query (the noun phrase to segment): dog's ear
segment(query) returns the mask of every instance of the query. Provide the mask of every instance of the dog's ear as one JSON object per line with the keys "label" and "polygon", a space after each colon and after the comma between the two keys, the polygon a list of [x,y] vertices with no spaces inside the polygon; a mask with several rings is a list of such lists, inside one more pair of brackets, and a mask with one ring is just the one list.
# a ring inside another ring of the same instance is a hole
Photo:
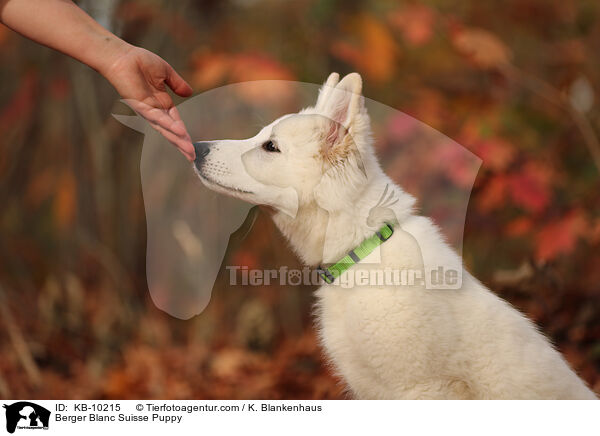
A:
{"label": "dog's ear", "polygon": [[366,172],[362,158],[353,135],[364,135],[366,118],[362,117],[358,119],[357,115],[364,111],[364,104],[362,94],[362,80],[359,74],[353,73],[346,76],[330,91],[323,95],[323,101],[320,96],[319,114],[326,117],[326,129],[321,151],[325,161],[328,162],[326,170],[314,191],[315,198],[318,204],[325,209],[331,211],[341,209],[353,203],[368,181]]}
{"label": "dog's ear", "polygon": [[360,110],[363,103],[361,94],[362,90],[362,81],[361,76],[357,73],[351,73],[344,77],[335,87],[335,88],[328,97],[323,109],[324,115],[328,116],[333,120],[343,125],[344,127],[349,128],[353,118]]}
{"label": "dog's ear", "polygon": [[319,96],[316,103],[315,108],[319,111],[323,112],[324,106],[325,108],[325,103],[331,94],[331,93],[335,88],[339,81],[339,74],[333,71],[329,76],[319,91]]}
{"label": "dog's ear", "polygon": [[361,95],[362,89],[362,81],[361,76],[357,73],[352,73],[347,75],[340,82],[338,73],[332,73],[320,90],[318,99],[315,108],[317,112],[339,123],[348,129],[354,116],[360,111],[363,106],[363,99]]}
{"label": "dog's ear", "polygon": [[317,110],[328,119],[323,146],[323,154],[331,161],[337,160],[346,156],[353,140],[351,135],[355,133],[354,124],[356,117],[364,108],[364,100],[361,94],[362,88],[362,80],[359,74],[355,73],[351,73],[343,78],[334,88],[326,92],[322,92],[323,98],[319,97],[319,103]]}

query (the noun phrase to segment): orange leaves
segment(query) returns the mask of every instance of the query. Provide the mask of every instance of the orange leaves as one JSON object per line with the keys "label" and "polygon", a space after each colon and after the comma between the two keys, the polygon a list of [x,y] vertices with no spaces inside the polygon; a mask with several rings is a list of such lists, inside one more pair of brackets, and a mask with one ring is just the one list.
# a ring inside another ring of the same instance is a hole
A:
{"label": "orange leaves", "polygon": [[77,182],[72,172],[66,170],[59,173],[53,168],[45,168],[40,171],[35,173],[35,175],[27,187],[25,200],[30,207],[37,213],[35,210],[42,206],[46,200],[50,200],[51,204],[51,210],[57,230],[62,231],[68,230],[74,222],[77,208]]}
{"label": "orange leaves", "polygon": [[418,47],[424,45],[432,39],[435,21],[435,15],[433,10],[427,6],[420,4],[412,4],[395,11],[389,15],[389,20],[392,25],[400,31],[406,43],[411,46]]}
{"label": "orange leaves", "polygon": [[574,250],[577,239],[585,234],[588,229],[588,224],[586,218],[581,211],[575,210],[560,218],[551,222],[543,227],[536,237],[537,248],[535,254],[536,258],[540,261],[546,261],[554,258],[561,254],[569,254]]}
{"label": "orange leaves", "polygon": [[194,65],[194,70],[192,81],[194,86],[202,89],[206,89],[220,85],[226,82],[240,82],[256,80],[292,80],[294,76],[290,69],[267,55],[261,54],[237,54],[210,52],[201,52],[196,54],[193,61]]}
{"label": "orange leaves", "polygon": [[[276,60],[264,54],[238,54],[207,52],[202,52],[195,55],[194,60],[194,72],[192,78],[192,85],[197,88],[206,90],[230,82],[243,82],[261,80],[293,80],[294,76],[291,70]],[[290,91],[289,86],[284,83],[271,82],[267,85],[263,83],[252,86],[245,86],[238,89],[242,97],[248,101],[267,103],[276,102],[289,97]]]}
{"label": "orange leaves", "polygon": [[506,234],[510,236],[519,236],[524,235],[529,232],[532,228],[534,223],[529,217],[519,217],[508,223],[506,227]]}
{"label": "orange leaves", "polygon": [[76,210],[76,182],[72,172],[63,172],[58,179],[56,186],[56,192],[53,204],[53,212],[58,228],[63,231],[68,229],[73,224]]}
{"label": "orange leaves", "polygon": [[480,211],[484,213],[487,213],[498,208],[503,205],[505,201],[508,183],[506,175],[496,175],[489,180],[483,187],[477,198],[477,206]]}
{"label": "orange leaves", "polygon": [[222,84],[225,80],[230,69],[231,55],[220,53],[207,52],[205,53],[197,53],[194,58],[194,72],[191,81],[193,87],[205,90]]}
{"label": "orange leaves", "polygon": [[77,182],[72,172],[67,170],[57,173],[53,168],[46,168],[36,173],[27,188],[25,199],[28,205],[35,209],[39,208],[46,200],[51,199],[52,209],[52,214],[55,223],[58,230],[63,231],[68,230],[72,225],[76,216],[77,204]]}
{"label": "orange leaves", "polygon": [[484,69],[493,69],[502,67],[510,63],[512,56],[510,49],[497,37],[493,34],[483,29],[472,28],[460,30],[453,36],[452,41],[453,45],[459,53],[467,58],[477,66]]}
{"label": "orange leaves", "polygon": [[235,81],[248,81],[266,79],[291,80],[294,79],[294,75],[289,68],[285,66],[273,58],[263,54],[242,54],[233,56],[231,66],[231,74]]}
{"label": "orange leaves", "polygon": [[127,399],[140,398],[166,398],[243,399],[248,398],[289,399],[344,399],[343,388],[335,378],[329,374],[321,357],[315,332],[308,327],[298,336],[282,338],[272,350],[257,353],[238,345],[227,335],[228,329],[223,327],[222,333],[229,342],[223,345],[192,342],[183,343],[174,336],[166,338],[170,343],[159,342],[151,345],[135,340],[126,343],[121,350],[123,359],[115,362],[102,377],[103,382],[94,386],[95,394],[103,397]]}
{"label": "orange leaves", "polygon": [[483,160],[483,167],[498,171],[502,171],[506,169],[508,165],[512,162],[515,156],[516,152],[515,148],[509,142],[504,140],[501,138],[491,138],[478,142],[475,146],[473,151]]}
{"label": "orange leaves", "polygon": [[372,16],[367,14],[362,14],[346,22],[343,28],[345,36],[333,42],[330,48],[332,55],[350,64],[371,81],[382,82],[390,80],[396,69],[396,64],[399,53],[399,48],[391,33],[383,23]]}

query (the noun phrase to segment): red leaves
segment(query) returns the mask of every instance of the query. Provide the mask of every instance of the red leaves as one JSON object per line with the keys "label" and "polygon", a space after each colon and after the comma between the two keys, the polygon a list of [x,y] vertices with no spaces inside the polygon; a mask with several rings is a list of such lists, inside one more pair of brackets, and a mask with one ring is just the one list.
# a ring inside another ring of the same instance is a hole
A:
{"label": "red leaves", "polygon": [[575,210],[560,218],[552,221],[544,226],[536,236],[536,240],[537,246],[535,254],[537,260],[542,261],[550,260],[561,254],[570,254],[574,249],[578,238],[586,234],[588,227],[587,220],[581,211]]}
{"label": "red leaves", "polygon": [[389,17],[390,23],[401,32],[404,40],[408,45],[415,47],[419,47],[429,42],[434,35],[435,14],[433,10],[427,6],[420,4],[412,4],[392,12]]}
{"label": "red leaves", "polygon": [[534,164],[529,164],[519,172],[508,176],[507,182],[509,192],[514,203],[515,204],[530,212],[537,213],[541,212],[548,205],[551,195],[549,181],[542,168]]}
{"label": "red leaves", "polygon": [[494,175],[484,187],[481,194],[478,198],[478,205],[480,210],[484,212],[488,212],[503,206],[505,202],[510,200],[514,205],[520,207],[526,211],[533,213],[539,213],[543,211],[549,203],[551,197],[550,174],[549,170],[537,164],[529,163],[524,166],[519,170],[513,173]]}
{"label": "red leaves", "polygon": [[469,157],[468,153],[460,147],[453,144],[443,145],[445,144],[441,144],[440,148],[436,156],[437,161],[443,169],[447,177],[457,186],[465,188],[471,188],[475,171],[473,167],[473,161]]}
{"label": "red leaves", "polygon": [[[538,14],[549,9],[541,2],[501,9],[477,1],[475,22],[494,24],[495,31],[462,27],[458,21],[465,11],[436,10],[417,2],[404,2],[388,9],[366,1],[359,8],[322,8],[324,2],[274,2],[268,14],[260,3],[239,8],[200,6],[177,6],[180,2],[131,2],[119,5],[115,18],[129,41],[143,43],[177,65],[190,65],[190,71],[182,71],[199,92],[228,83],[264,79],[296,79],[317,82],[332,70],[362,72],[368,96],[414,114],[420,120],[455,138],[484,161],[467,220],[466,260],[484,281],[506,264],[515,294],[495,288],[529,315],[535,317],[588,382],[600,389],[596,360],[600,351],[598,305],[600,216],[597,172],[586,159],[580,132],[567,114],[542,97],[562,93],[582,113],[597,118],[598,64],[592,41],[599,25],[564,14]],[[63,57],[40,56],[48,50],[26,42],[0,25],[0,47],[7,77],[0,113],[0,170],[4,183],[6,259],[1,265],[3,284],[16,283],[8,302],[39,363],[44,382],[38,391],[31,386],[9,341],[0,341],[0,370],[15,397],[61,398],[341,398],[340,386],[327,370],[308,320],[312,301],[308,288],[230,287],[226,270],[204,314],[192,321],[173,320],[156,310],[145,290],[143,208],[130,166],[137,157],[129,152],[131,137],[116,132],[93,112],[108,118],[114,94],[95,92],[90,111],[72,106],[74,72]],[[468,163],[457,150],[442,146],[439,153],[417,153],[406,160],[392,159],[390,176],[407,178],[407,189],[420,191],[410,180],[448,181],[460,187],[470,182]],[[263,269],[266,265],[289,265],[294,259],[272,226],[259,220],[241,247],[230,254],[227,264]],[[390,119],[385,148],[378,150],[380,158],[394,156],[392,147],[421,140],[424,134],[417,121],[404,115]],[[244,98],[267,105],[280,104],[286,88],[273,83],[239,87]],[[92,170],[98,156],[85,143],[98,133],[106,134],[111,147],[101,149],[108,170],[106,180]],[[81,228],[103,244],[70,243],[55,249],[79,217]],[[511,63],[514,51],[514,67],[527,72],[528,80],[494,74]],[[166,283],[155,302],[163,307],[172,296]],[[320,20],[305,19],[312,3],[320,5]],[[251,298],[262,302],[262,310],[245,310]],[[277,37],[292,21],[296,27],[279,43]],[[453,205],[451,197],[436,212],[439,217]],[[74,271],[53,280],[47,279],[65,267]],[[81,169],[82,181],[67,171],[70,165]],[[109,258],[106,267],[96,260],[96,251]],[[81,276],[79,285],[69,285],[69,274]],[[136,283],[135,292],[129,289],[122,278]],[[19,304],[25,295],[36,304]],[[266,47],[281,58],[261,52]],[[203,44],[211,50],[193,52]],[[543,30],[561,28],[558,35]]]}
{"label": "red leaves", "polygon": [[592,226],[588,225],[588,221],[582,209],[578,208],[570,211],[561,217],[548,220],[544,214],[552,199],[552,181],[556,181],[556,177],[547,167],[534,163],[526,163],[517,172],[493,175],[483,187],[476,199],[477,206],[480,211],[487,214],[504,207],[508,201],[528,214],[508,222],[505,228],[506,235],[513,237],[521,237],[532,236],[535,247],[534,253],[535,259],[542,262],[554,259],[561,255],[570,253],[574,250],[577,240],[581,237],[588,235],[591,242],[596,242]]}

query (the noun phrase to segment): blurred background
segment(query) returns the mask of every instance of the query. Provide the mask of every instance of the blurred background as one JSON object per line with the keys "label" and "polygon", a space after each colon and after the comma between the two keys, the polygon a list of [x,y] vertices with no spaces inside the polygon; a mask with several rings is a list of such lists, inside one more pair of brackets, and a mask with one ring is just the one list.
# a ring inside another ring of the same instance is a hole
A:
{"label": "blurred background", "polygon": [[[332,71],[362,73],[365,96],[410,114],[458,142],[483,160],[468,207],[463,250],[465,264],[472,273],[535,321],[594,390],[600,391],[600,128],[600,4],[595,0],[507,0],[499,7],[496,1],[223,0],[179,1],[91,0],[76,2],[101,23],[127,41],[158,53],[175,67],[198,93],[229,83],[261,79],[280,79],[319,83]],[[229,286],[223,279],[217,282],[207,309],[188,322],[173,318],[156,308],[148,295],[145,269],[146,229],[139,168],[143,136],[113,120],[111,113],[128,113],[111,86],[92,70],[60,54],[30,42],[0,25],[0,398],[90,399],[177,398],[236,399],[240,398],[307,399],[345,398],[344,390],[320,355],[311,321],[312,287],[275,285],[260,287]],[[247,236],[228,251],[228,263],[254,268],[301,267],[266,215],[256,208],[256,222]],[[410,134],[410,128],[401,123],[391,126],[388,134],[400,139]],[[461,180],[460,163],[446,155],[454,179]],[[385,160],[385,146],[378,153]]]}

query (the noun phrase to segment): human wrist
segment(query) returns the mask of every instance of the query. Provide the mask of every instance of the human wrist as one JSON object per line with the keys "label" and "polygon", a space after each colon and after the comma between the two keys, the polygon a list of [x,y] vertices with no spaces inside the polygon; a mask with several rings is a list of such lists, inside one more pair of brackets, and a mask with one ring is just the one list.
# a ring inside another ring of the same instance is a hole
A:
{"label": "human wrist", "polygon": [[89,62],[83,61],[110,81],[112,73],[115,69],[115,66],[121,58],[135,48],[134,46],[111,34],[106,35],[100,35],[96,50],[90,50],[91,56]]}

